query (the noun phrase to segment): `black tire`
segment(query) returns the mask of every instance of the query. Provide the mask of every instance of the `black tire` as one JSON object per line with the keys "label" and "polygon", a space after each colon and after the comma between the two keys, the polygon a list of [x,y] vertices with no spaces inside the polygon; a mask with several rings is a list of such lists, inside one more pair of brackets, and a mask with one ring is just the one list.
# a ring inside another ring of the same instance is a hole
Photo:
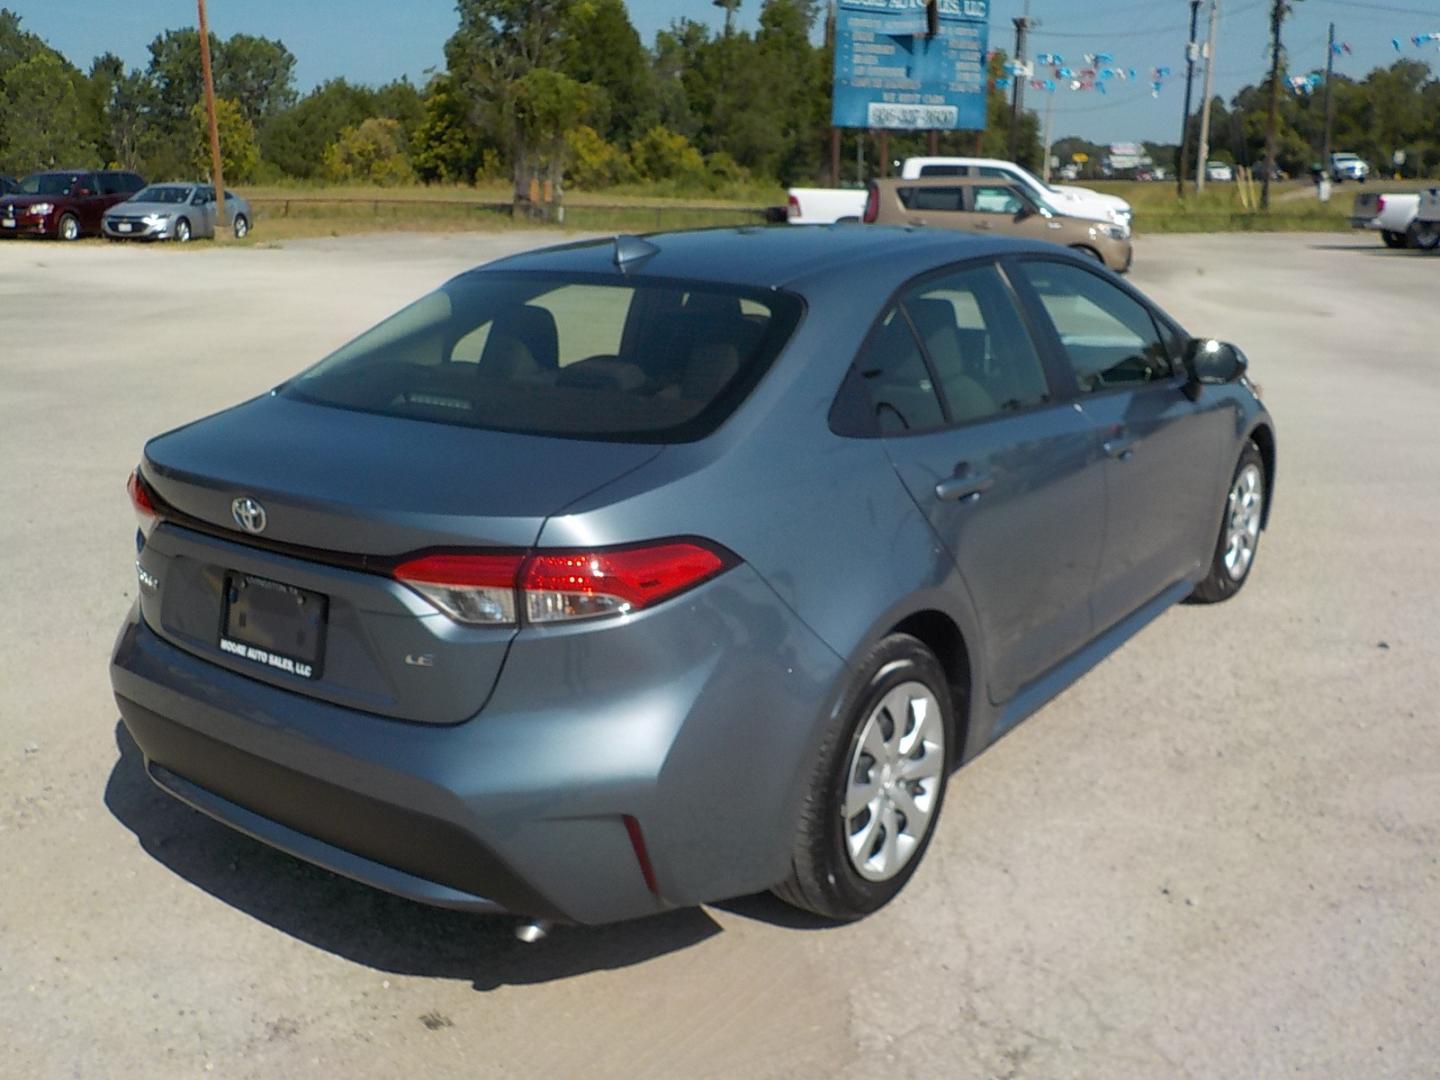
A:
{"label": "black tire", "polygon": [[1428,223],[1422,224],[1417,222],[1411,225],[1407,238],[1408,246],[1423,251],[1433,251],[1440,247],[1440,223]]}
{"label": "black tire", "polygon": [[81,235],[81,230],[78,219],[72,214],[67,213],[62,215],[57,224],[56,236],[60,240],[66,242],[72,242],[79,239]]}
{"label": "black tire", "polygon": [[1396,249],[1401,249],[1407,247],[1410,243],[1410,239],[1407,235],[1387,230],[1382,232],[1382,238],[1387,248]]}
{"label": "black tire", "polygon": [[[792,852],[791,875],[773,890],[780,899],[793,906],[836,921],[853,921],[874,912],[896,897],[922,862],[941,814],[947,781],[957,753],[955,714],[945,673],[933,653],[919,639],[898,633],[881,640],[859,664],[820,748],[807,782],[808,787]],[[944,744],[928,822],[922,839],[896,873],[884,881],[869,880],[857,872],[847,851],[842,806],[862,731],[887,694],[911,682],[921,684],[937,702]]]}
{"label": "black tire", "polygon": [[1263,457],[1255,443],[1249,442],[1242,452],[1227,490],[1220,528],[1208,575],[1197,587],[1188,599],[1193,603],[1207,604],[1223,602],[1238,594],[1248,580],[1258,554],[1260,531],[1256,534],[1251,556],[1238,578],[1226,563],[1232,520],[1232,496],[1243,474],[1250,468],[1258,470],[1260,485],[1260,519],[1262,523],[1269,496]]}
{"label": "black tire", "polygon": [[176,223],[174,229],[174,240],[178,243],[188,243],[193,237],[193,233],[191,225],[187,219],[182,217]]}
{"label": "black tire", "polygon": [[243,214],[236,217],[233,224],[234,235],[237,240],[243,240],[248,234],[250,230],[250,225],[247,217]]}

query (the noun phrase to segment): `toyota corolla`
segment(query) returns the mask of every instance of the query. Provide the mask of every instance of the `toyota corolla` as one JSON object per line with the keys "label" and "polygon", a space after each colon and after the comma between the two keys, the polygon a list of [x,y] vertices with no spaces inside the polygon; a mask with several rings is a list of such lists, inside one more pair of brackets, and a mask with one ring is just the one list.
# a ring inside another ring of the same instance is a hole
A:
{"label": "toyota corolla", "polygon": [[1236,347],[1191,335],[1143,295],[1092,261],[1055,246],[927,231],[841,228],[697,232],[574,244],[509,258],[462,275],[264,396],[151,440],[128,484],[138,523],[139,600],[119,633],[110,670],[120,711],[155,783],[177,798],[260,841],[384,890],[447,907],[595,924],[766,890],[833,920],[863,917],[894,897],[922,862],[953,773],[1178,600],[1224,601],[1248,581],[1269,510],[1277,460],[1274,428]]}

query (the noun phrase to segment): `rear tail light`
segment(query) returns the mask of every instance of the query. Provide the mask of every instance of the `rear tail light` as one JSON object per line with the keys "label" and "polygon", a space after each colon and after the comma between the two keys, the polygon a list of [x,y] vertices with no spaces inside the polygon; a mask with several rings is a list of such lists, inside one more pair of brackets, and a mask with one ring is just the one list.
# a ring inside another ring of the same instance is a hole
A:
{"label": "rear tail light", "polygon": [[1384,213],[1386,206],[1386,201],[1384,196],[1379,196],[1377,199],[1377,213]]}
{"label": "rear tail light", "polygon": [[405,562],[393,570],[393,577],[416,591],[452,619],[472,625],[515,626],[522,612],[527,623],[553,624],[636,612],[691,589],[732,567],[737,561],[729,553],[698,541],[683,540],[588,552],[534,552],[528,555],[464,554],[430,555]]}
{"label": "rear tail light", "polygon": [[878,218],[880,196],[878,186],[872,183],[869,187],[862,219],[863,223],[870,224],[875,223]]}
{"label": "rear tail light", "polygon": [[509,555],[480,554],[472,555],[442,555],[425,556],[403,563],[393,571],[394,578],[410,587],[451,618],[467,624],[504,626],[516,624],[516,587],[519,573],[525,557],[519,554]]}
{"label": "rear tail light", "polygon": [[137,469],[130,476],[127,482],[127,491],[142,535],[147,541],[161,519],[150,490]]}
{"label": "rear tail light", "polygon": [[793,194],[789,196],[787,206],[787,216],[789,220],[793,222],[802,216],[802,211],[800,203],[797,197]]}

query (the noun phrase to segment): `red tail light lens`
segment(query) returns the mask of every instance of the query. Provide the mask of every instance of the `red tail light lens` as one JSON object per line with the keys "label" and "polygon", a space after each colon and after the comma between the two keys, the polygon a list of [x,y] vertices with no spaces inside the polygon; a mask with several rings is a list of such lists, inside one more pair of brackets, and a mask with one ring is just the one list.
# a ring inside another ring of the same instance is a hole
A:
{"label": "red tail light lens", "polygon": [[530,554],[448,554],[424,556],[403,563],[393,570],[394,578],[412,588],[453,619],[472,625],[515,626],[521,610],[529,623],[550,624],[629,613],[643,609],[695,587],[735,565],[734,556],[697,541],[688,540],[589,552],[537,552]]}
{"label": "red tail light lens", "polygon": [[393,576],[423,596],[452,619],[472,625],[513,626],[517,620],[516,588],[525,556],[520,554],[440,554],[419,557],[394,568]]}
{"label": "red tail light lens", "polygon": [[787,217],[792,222],[802,216],[802,211],[800,203],[797,197],[793,194],[788,197],[787,210]]}
{"label": "red tail light lens", "polygon": [[536,554],[526,564],[522,585],[526,602],[526,618],[532,623],[550,623],[638,611],[693,587],[726,570],[730,563],[714,549],[691,542],[673,542],[657,545],[592,553]]}
{"label": "red tail light lens", "polygon": [[1379,196],[1377,200],[1377,213],[1383,214],[1386,208],[1386,200],[1384,196]]}
{"label": "red tail light lens", "polygon": [[142,535],[148,540],[161,519],[150,490],[137,469],[130,476],[127,482],[127,491]]}
{"label": "red tail light lens", "polygon": [[868,224],[874,223],[878,220],[879,206],[879,188],[872,183],[868,190],[866,202],[861,222]]}

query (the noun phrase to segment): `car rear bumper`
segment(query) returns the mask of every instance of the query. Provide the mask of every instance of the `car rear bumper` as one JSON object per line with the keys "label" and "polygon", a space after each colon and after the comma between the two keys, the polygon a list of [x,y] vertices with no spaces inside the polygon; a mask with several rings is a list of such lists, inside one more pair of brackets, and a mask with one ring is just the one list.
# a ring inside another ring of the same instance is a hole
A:
{"label": "car rear bumper", "polygon": [[490,701],[478,717],[452,727],[406,723],[314,700],[223,669],[162,640],[135,610],[121,630],[112,659],[112,682],[123,721],[142,752],[149,777],[171,795],[254,838],[333,871],[401,896],[446,907],[600,924],[761,890],[784,877],[806,768],[844,665],[777,600],[752,569],[742,566],[690,594],[604,631],[548,632],[528,642],[521,633]]}

